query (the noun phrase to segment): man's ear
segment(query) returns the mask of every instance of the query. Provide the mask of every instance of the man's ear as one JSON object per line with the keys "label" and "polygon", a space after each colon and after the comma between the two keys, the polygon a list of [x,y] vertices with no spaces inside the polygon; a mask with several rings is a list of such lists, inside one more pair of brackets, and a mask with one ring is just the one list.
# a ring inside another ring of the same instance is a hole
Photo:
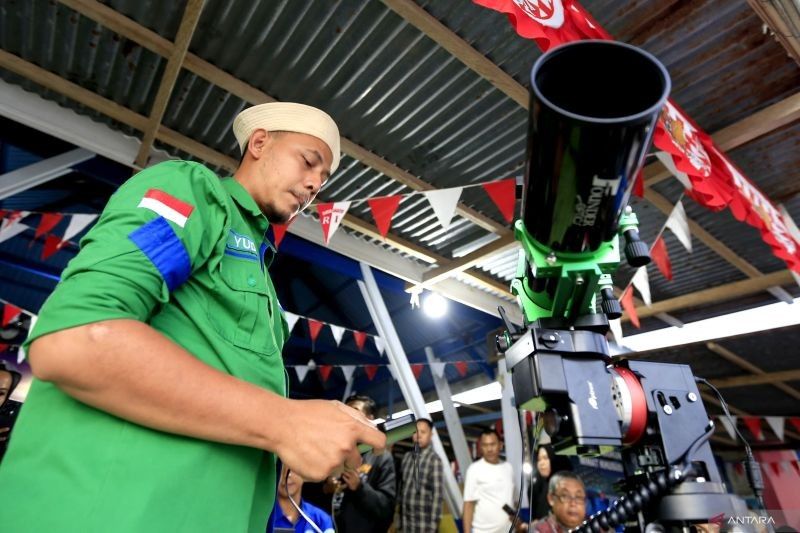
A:
{"label": "man's ear", "polygon": [[246,149],[253,159],[259,159],[264,155],[266,146],[270,139],[270,137],[267,131],[261,128],[254,130],[249,139]]}
{"label": "man's ear", "polygon": [[552,493],[548,492],[547,495],[547,501],[551,508],[553,507],[555,503],[555,499]]}

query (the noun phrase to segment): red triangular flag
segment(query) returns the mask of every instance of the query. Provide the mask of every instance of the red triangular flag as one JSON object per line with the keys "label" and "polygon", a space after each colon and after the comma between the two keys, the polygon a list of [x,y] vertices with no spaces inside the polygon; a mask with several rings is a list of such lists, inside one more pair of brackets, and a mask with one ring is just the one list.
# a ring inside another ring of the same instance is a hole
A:
{"label": "red triangular flag", "polygon": [[63,243],[60,237],[52,234],[48,234],[45,239],[41,256],[43,260],[47,259],[58,251],[61,247]]}
{"label": "red triangular flag", "polygon": [[[10,227],[13,224],[23,216],[23,212],[18,210],[10,212],[7,219],[0,219],[0,228]],[[4,213],[8,213],[7,211]]]}
{"label": "red triangular flag", "polygon": [[465,376],[467,372],[467,362],[465,361],[459,361],[455,363],[455,366],[460,376]]}
{"label": "red triangular flag", "polygon": [[377,227],[381,235],[385,238],[391,226],[391,220],[399,205],[401,198],[399,195],[388,196],[368,199],[368,203],[370,207]]}
{"label": "red triangular flag", "polygon": [[620,302],[623,308],[628,314],[631,322],[636,328],[640,328],[640,322],[638,316],[636,312],[635,307],[633,300],[633,293],[631,287],[628,287],[623,293],[620,299]]}
{"label": "red triangular flag", "polygon": [[333,367],[330,365],[320,365],[319,364],[318,369],[322,378],[323,382],[327,381],[329,377]]}
{"label": "red triangular flag", "polygon": [[484,189],[500,211],[506,221],[510,223],[513,221],[515,205],[515,200],[516,178],[510,178],[508,179],[482,184]]}
{"label": "red triangular flag", "polygon": [[418,380],[424,368],[424,364],[412,364],[411,366],[412,372],[415,378]]}
{"label": "red triangular flag", "polygon": [[757,440],[764,440],[763,434],[761,429],[760,420],[758,417],[742,417],[743,422],[751,433],[755,436]]}
{"label": "red triangular flag", "polygon": [[4,327],[10,323],[20,315],[21,309],[11,304],[7,303],[4,306],[2,320],[2,327]]}
{"label": "red triangular flag", "polygon": [[644,182],[643,169],[640,170],[635,179],[634,183],[633,194],[640,198],[644,198]]}
{"label": "red triangular flag", "polygon": [[652,248],[650,252],[651,257],[662,274],[667,279],[671,281],[673,278],[671,266],[671,262],[669,258],[667,248],[663,236],[659,236]]}
{"label": "red triangular flag", "polygon": [[274,223],[270,224],[273,232],[273,244],[277,250],[278,249],[282,241],[289,226],[294,219],[284,224],[278,224]]}
{"label": "red triangular flag", "polygon": [[321,330],[324,325],[322,322],[308,318],[307,318],[310,334],[313,343],[316,340]]}
{"label": "red triangular flag", "polygon": [[769,463],[773,471],[776,476],[779,476],[781,471],[780,463],[778,462],[773,462]]}
{"label": "red triangular flag", "polygon": [[787,420],[795,427],[797,431],[800,431],[800,417],[791,417],[787,419]]}
{"label": "red triangular flag", "polygon": [[354,338],[359,351],[363,351],[367,335],[365,332],[357,331],[354,330],[353,333]]}
{"label": "red triangular flag", "polygon": [[372,364],[368,365],[364,365],[364,370],[369,380],[372,381],[378,370],[378,365],[375,365]]}
{"label": "red triangular flag", "polygon": [[0,343],[0,353],[5,352],[6,350],[10,345],[6,343]]}
{"label": "red triangular flag", "polygon": [[59,213],[43,213],[39,224],[35,232],[34,240],[42,235],[50,232],[63,218],[63,214]]}

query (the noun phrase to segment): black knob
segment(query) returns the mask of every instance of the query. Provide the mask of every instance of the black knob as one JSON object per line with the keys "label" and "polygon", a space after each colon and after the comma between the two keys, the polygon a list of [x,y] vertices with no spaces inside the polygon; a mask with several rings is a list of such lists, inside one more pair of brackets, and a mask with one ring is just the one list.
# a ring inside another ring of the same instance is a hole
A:
{"label": "black knob", "polygon": [[608,287],[601,289],[601,294],[602,298],[601,305],[602,312],[606,315],[609,320],[613,320],[622,317],[622,309],[620,303],[613,293],[612,289]]}
{"label": "black knob", "polygon": [[629,264],[633,267],[638,267],[645,266],[651,262],[648,245],[640,240],[638,232],[636,229],[631,228],[624,232],[624,236],[626,241],[626,245],[624,249],[625,255]]}

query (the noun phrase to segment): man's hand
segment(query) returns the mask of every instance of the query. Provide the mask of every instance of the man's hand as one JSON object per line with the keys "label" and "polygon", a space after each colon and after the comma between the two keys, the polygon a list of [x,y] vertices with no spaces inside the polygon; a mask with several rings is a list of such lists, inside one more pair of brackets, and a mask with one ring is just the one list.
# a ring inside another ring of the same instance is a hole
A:
{"label": "man's hand", "polygon": [[306,480],[319,481],[332,474],[337,475],[342,468],[356,470],[361,464],[361,456],[356,446],[361,442],[376,448],[385,448],[385,436],[360,412],[337,401],[315,400],[286,400],[287,406],[283,413],[270,413],[264,416],[280,417],[282,430],[276,446],[276,453],[289,468]]}
{"label": "man's hand", "polygon": [[357,471],[351,470],[345,470],[342,475],[342,478],[348,488],[352,491],[354,491],[358,489],[361,483],[360,475]]}

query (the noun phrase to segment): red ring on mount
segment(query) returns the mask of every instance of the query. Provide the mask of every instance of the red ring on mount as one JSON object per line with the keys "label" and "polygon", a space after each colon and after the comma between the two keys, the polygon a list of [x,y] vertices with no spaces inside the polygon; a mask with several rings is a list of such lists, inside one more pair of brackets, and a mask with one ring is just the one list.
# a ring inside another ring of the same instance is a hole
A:
{"label": "red ring on mount", "polygon": [[629,368],[618,366],[613,368],[624,381],[630,394],[631,400],[631,418],[629,427],[627,432],[623,437],[623,443],[627,445],[634,444],[643,436],[647,423],[647,404],[645,395],[642,386],[634,373]]}

